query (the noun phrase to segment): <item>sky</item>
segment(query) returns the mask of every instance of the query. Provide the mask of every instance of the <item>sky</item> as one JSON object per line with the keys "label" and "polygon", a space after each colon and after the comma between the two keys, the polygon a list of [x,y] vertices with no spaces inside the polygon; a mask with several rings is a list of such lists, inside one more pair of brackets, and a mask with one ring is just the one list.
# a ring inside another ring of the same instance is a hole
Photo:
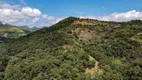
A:
{"label": "sky", "polygon": [[128,21],[138,19],[142,20],[142,0],[0,0],[0,21],[4,23],[20,26],[26,25],[30,27],[40,27],[49,26],[54,24],[58,22],[63,19],[68,18],[66,17],[72,16],[81,18],[85,18],[101,20],[106,21],[118,21],[116,22]]}

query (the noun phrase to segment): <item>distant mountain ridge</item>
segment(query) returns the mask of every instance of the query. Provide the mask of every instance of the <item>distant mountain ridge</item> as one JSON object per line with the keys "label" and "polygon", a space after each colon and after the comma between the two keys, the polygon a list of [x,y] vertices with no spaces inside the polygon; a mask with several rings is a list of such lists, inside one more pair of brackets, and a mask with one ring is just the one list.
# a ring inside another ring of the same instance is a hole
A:
{"label": "distant mountain ridge", "polygon": [[6,42],[4,41],[8,42],[5,40],[10,39],[14,39],[18,38],[22,36],[24,36],[36,30],[33,30],[27,26],[25,26],[19,27],[8,24],[3,24],[1,21],[0,23],[0,38],[1,36],[0,41],[2,42]]}
{"label": "distant mountain ridge", "polygon": [[30,31],[32,30],[26,25],[24,26],[19,27],[20,29]]}
{"label": "distant mountain ridge", "polygon": [[19,28],[23,30],[30,31],[35,31],[40,29],[42,28],[33,27],[31,28],[26,25],[24,26],[20,26]]}
{"label": "distant mountain ridge", "polygon": [[0,20],[0,25],[2,25],[3,24]]}

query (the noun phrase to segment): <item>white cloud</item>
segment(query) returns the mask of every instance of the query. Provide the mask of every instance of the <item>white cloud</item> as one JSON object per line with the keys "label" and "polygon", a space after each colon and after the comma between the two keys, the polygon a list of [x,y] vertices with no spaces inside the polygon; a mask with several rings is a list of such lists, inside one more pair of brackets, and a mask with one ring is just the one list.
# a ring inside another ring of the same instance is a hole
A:
{"label": "white cloud", "polygon": [[1,4],[3,3],[0,4],[0,9],[20,9],[20,6],[18,5],[12,5],[5,3]]}
{"label": "white cloud", "polygon": [[41,12],[40,10],[34,8],[28,7],[23,7],[19,5],[11,5],[3,2],[1,3],[0,4],[0,20],[1,22],[15,25],[19,26],[23,25],[27,25],[31,27],[33,26],[37,26],[36,25],[41,27],[42,26],[38,25],[39,18],[40,19],[42,18],[40,17],[42,13]]}
{"label": "white cloud", "polygon": [[29,7],[25,7],[20,10],[8,9],[0,9],[0,21],[2,21],[4,23],[15,23],[25,20],[35,18],[40,16],[41,14],[41,12],[37,9],[33,9]]}
{"label": "white cloud", "polygon": [[47,20],[55,20],[55,17],[51,16],[46,15],[48,14],[43,14],[43,16],[42,17]]}
{"label": "white cloud", "polygon": [[137,19],[142,20],[142,12],[136,11],[137,10],[132,10],[132,11],[121,13],[113,13],[109,15],[105,16],[82,16],[79,18],[85,18],[94,19],[106,21],[115,21],[120,22],[125,21],[136,20]]}
{"label": "white cloud", "polygon": [[[42,17],[42,18],[47,20],[48,24],[47,26],[50,26],[56,23],[57,23],[62,20],[68,17],[62,17],[56,18],[52,16],[48,16],[47,14],[43,14]],[[44,24],[45,26],[45,23]]]}
{"label": "white cloud", "polygon": [[26,8],[22,8],[21,13],[25,15],[26,16],[32,17],[36,17],[41,15],[41,12],[37,9],[33,9],[29,7],[24,7]]}
{"label": "white cloud", "polygon": [[[10,24],[19,25],[29,25],[30,27],[35,26],[41,27],[44,26],[50,26],[68,17],[57,17],[59,18],[52,16],[48,16],[50,15],[44,14],[42,15],[41,11],[38,9],[33,8],[29,7],[25,7],[21,8],[21,6],[17,5],[12,5],[4,3],[2,4],[1,2],[0,7],[0,21],[3,21],[1,22]],[[134,10],[130,11],[122,13],[113,13],[109,15],[103,16],[82,16],[79,18],[85,18],[94,19],[106,21],[117,21],[121,22],[124,21],[128,21],[137,19],[142,20],[142,12],[136,11],[137,10]],[[39,21],[40,19],[40,23]]]}
{"label": "white cloud", "polygon": [[45,19],[49,21],[54,21],[54,23],[56,23],[66,18],[67,17],[62,17],[56,18],[52,16],[48,16],[47,14],[43,14],[42,17],[44,19]]}
{"label": "white cloud", "polygon": [[68,17],[59,17],[61,18],[57,18],[55,22],[56,23],[57,23],[62,20]]}
{"label": "white cloud", "polygon": [[111,21],[128,21],[137,19],[142,20],[142,12],[139,12],[135,10],[130,11],[125,13],[114,13],[108,16],[104,16],[102,19],[102,20]]}
{"label": "white cloud", "polygon": [[37,23],[39,20],[39,18],[35,18],[31,21],[34,23]]}
{"label": "white cloud", "polygon": [[84,18],[91,19],[98,19],[94,16],[80,16],[80,18]]}

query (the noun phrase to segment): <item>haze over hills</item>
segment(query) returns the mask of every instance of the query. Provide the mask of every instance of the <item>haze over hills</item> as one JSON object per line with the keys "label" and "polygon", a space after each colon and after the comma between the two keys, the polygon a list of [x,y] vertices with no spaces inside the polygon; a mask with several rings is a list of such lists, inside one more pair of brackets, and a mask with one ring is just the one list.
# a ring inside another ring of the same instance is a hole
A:
{"label": "haze over hills", "polygon": [[21,28],[23,30],[25,30],[30,31],[31,29],[26,25],[24,26],[18,27]]}
{"label": "haze over hills", "polygon": [[36,28],[34,29],[35,28],[30,28],[27,26],[23,26],[19,27],[8,24],[3,24],[1,21],[0,24],[0,41],[1,43],[6,42],[7,42],[7,40],[18,38],[22,36],[24,36],[32,32],[38,30]]}
{"label": "haze over hills", "polygon": [[69,17],[50,27],[44,28],[40,30],[31,33],[26,36],[18,38],[13,42],[6,44],[0,45],[0,79],[9,80],[141,80],[142,78],[142,35],[141,36],[142,28],[142,21],[138,20],[127,22],[110,22],[100,21],[89,19],[81,19],[73,17]]}
{"label": "haze over hills", "polygon": [[26,25],[24,26],[20,26],[19,28],[25,31],[35,31],[41,29],[41,28],[34,27],[30,28]]}
{"label": "haze over hills", "polygon": [[1,36],[0,41],[2,43],[4,43],[12,39],[19,38],[21,36],[23,36],[27,34],[21,29],[15,26],[14,26],[7,24],[0,24],[0,38]]}

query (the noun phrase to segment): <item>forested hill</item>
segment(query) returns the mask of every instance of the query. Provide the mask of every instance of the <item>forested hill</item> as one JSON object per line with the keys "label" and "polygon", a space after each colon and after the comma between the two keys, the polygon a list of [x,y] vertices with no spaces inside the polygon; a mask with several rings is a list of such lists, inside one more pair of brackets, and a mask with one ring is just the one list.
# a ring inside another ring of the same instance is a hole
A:
{"label": "forested hill", "polygon": [[10,41],[20,37],[23,36],[24,36],[34,31],[36,31],[32,29],[27,26],[20,26],[22,27],[15,26],[8,24],[3,24],[1,21],[0,23],[0,44],[6,43]]}
{"label": "forested hill", "polygon": [[136,20],[128,22],[110,22],[100,21],[88,19],[81,19],[73,17],[69,17],[50,27],[39,30],[29,34],[27,36],[21,37],[13,42],[8,43],[6,44],[0,45],[0,79],[5,80],[124,80],[142,80],[142,21]]}

